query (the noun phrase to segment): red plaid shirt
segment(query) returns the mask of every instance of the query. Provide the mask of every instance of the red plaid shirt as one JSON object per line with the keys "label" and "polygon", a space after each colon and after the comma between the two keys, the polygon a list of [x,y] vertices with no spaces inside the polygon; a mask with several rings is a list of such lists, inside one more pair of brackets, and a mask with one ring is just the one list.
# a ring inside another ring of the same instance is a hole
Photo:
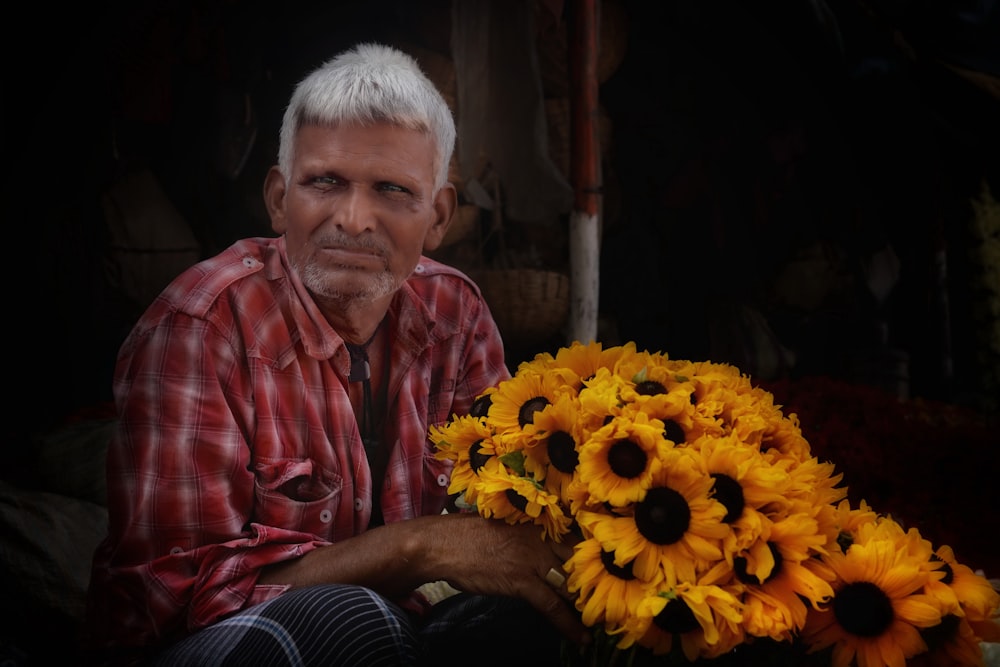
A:
{"label": "red plaid shirt", "polygon": [[[106,646],[143,646],[174,639],[283,592],[286,587],[256,585],[260,567],[300,556],[320,546],[364,532],[372,512],[372,478],[347,389],[350,360],[347,349],[288,266],[283,238],[244,240],[179,276],[149,308],[121,347],[113,384],[121,421],[108,454],[109,535],[95,553],[89,612],[96,643]],[[424,258],[391,304],[387,417],[382,441],[391,448],[380,504],[386,523],[442,511],[451,465],[434,458],[426,427],[467,411],[478,392],[509,377],[497,328],[476,286],[458,271]]]}

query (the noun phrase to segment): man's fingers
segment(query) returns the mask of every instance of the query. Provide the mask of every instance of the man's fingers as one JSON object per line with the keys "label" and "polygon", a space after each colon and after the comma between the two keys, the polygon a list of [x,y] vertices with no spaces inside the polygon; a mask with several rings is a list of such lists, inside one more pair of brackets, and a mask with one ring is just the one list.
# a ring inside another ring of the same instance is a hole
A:
{"label": "man's fingers", "polygon": [[[571,597],[568,593],[565,583],[565,576],[559,568],[553,568],[540,579],[532,580],[539,583],[526,592],[525,599],[543,614],[560,632],[565,637],[576,643],[584,643],[591,633],[581,621],[579,612],[572,606]],[[558,588],[554,586],[556,575],[563,577]]]}

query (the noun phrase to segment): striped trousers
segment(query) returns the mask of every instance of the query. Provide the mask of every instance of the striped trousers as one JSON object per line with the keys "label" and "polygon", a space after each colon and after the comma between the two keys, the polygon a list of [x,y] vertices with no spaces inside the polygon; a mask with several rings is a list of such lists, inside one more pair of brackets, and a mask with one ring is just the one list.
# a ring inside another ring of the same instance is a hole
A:
{"label": "striped trousers", "polygon": [[166,650],[152,664],[156,667],[287,667],[398,667],[402,666],[435,667],[505,665],[557,667],[560,663],[561,637],[539,613],[521,600],[459,594],[437,603],[427,617],[417,619],[400,607],[364,587],[348,585],[325,585],[293,590],[193,634]]}

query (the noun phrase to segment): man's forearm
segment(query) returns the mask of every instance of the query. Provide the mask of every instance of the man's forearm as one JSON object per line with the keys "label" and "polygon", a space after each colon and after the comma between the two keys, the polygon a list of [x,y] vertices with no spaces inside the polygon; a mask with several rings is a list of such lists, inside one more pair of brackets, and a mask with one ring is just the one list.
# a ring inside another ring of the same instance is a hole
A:
{"label": "man's forearm", "polygon": [[427,544],[440,534],[439,523],[445,518],[436,516],[419,518],[377,527],[349,539],[316,549],[299,558],[269,566],[262,571],[258,583],[289,585],[295,588],[321,584],[338,583],[362,585],[388,596],[405,594],[425,583],[436,579],[434,565],[427,557]]}

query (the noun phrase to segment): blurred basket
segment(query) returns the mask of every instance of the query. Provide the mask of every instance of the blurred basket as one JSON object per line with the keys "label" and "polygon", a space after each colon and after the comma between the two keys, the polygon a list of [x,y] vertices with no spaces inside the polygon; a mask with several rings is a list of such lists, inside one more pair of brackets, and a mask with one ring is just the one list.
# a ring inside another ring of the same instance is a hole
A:
{"label": "blurred basket", "polygon": [[517,268],[488,270],[477,273],[475,277],[506,343],[518,346],[538,344],[550,339],[564,326],[569,312],[569,277],[561,273],[540,269]]}

